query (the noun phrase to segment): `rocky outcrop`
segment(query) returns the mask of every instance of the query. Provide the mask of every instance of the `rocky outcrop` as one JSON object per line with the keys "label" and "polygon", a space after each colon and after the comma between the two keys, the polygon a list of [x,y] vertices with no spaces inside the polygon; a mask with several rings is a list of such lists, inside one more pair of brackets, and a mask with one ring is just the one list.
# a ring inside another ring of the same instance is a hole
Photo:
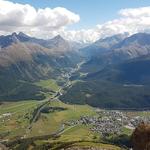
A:
{"label": "rocky outcrop", "polygon": [[4,145],[0,143],[0,150],[8,150],[8,148]]}
{"label": "rocky outcrop", "polygon": [[150,124],[141,123],[135,130],[132,136],[133,150],[150,150]]}

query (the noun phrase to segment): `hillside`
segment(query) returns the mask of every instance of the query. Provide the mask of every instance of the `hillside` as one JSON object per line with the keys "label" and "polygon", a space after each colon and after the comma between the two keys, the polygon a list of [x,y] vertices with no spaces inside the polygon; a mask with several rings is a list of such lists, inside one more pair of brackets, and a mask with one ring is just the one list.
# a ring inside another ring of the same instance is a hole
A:
{"label": "hillside", "polygon": [[40,91],[44,91],[47,89],[42,89],[37,86],[32,84],[32,83],[41,79],[56,79],[61,76],[61,72],[69,70],[71,67],[75,67],[76,63],[80,61],[80,58],[76,49],[70,45],[70,43],[62,38],[61,36],[57,36],[50,40],[45,40],[33,38],[26,35],[22,33],[17,34],[16,32],[11,35],[5,36],[0,36],[0,77],[1,81],[0,86],[0,100],[35,99],[40,99],[44,97]]}
{"label": "hillside", "polygon": [[111,65],[109,65],[100,71],[93,73],[87,75],[85,79],[88,80],[94,81],[95,80],[104,80],[114,82],[116,83],[127,84],[148,85],[150,84],[150,73],[149,69],[150,63],[150,55],[145,55],[147,56],[144,56],[137,58],[122,62],[122,63]]}
{"label": "hillside", "polygon": [[84,104],[89,104],[95,107],[108,108],[122,108],[120,109],[127,108],[150,108],[150,96],[149,92],[150,88],[150,70],[149,72],[150,60],[149,52],[150,46],[150,34],[145,34],[139,33],[125,39],[119,43],[113,46],[114,50],[109,50],[95,57],[93,57],[82,65],[78,74],[76,72],[76,79],[80,80],[74,84],[70,89],[67,89],[67,93],[60,98],[65,102]]}
{"label": "hillside", "polygon": [[107,66],[107,67],[100,71],[93,73],[89,74],[85,77],[82,77],[79,82],[75,83],[70,89],[69,88],[66,94],[62,96],[62,100],[67,102],[84,104],[87,103],[91,105],[96,107],[107,108],[145,108],[150,107],[150,96],[149,92],[150,88],[150,70],[149,72],[150,61],[149,56],[145,56],[147,57],[143,57],[125,62],[120,64]]}

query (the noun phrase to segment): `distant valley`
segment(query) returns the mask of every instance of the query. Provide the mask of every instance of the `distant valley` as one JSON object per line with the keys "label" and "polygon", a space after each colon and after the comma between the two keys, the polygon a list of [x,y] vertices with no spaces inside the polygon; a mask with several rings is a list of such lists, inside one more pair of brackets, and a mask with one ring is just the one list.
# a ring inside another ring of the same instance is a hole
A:
{"label": "distant valley", "polygon": [[[119,109],[128,108],[150,108],[150,97],[149,93],[150,87],[150,74],[149,70],[150,60],[150,35],[145,33],[139,33],[134,35],[125,37],[125,35],[118,35],[101,40],[99,40],[90,46],[79,51],[85,56],[86,61],[81,67],[78,73],[77,72],[73,77],[79,81],[71,87],[65,95],[62,96],[62,100],[65,101],[72,102],[70,103],[84,104],[88,103],[89,104],[96,107],[107,108],[121,108]],[[131,84],[144,85],[142,86],[123,86],[127,84],[129,85]],[[96,52],[94,48],[97,44]],[[89,54],[92,53],[92,55]]]}
{"label": "distant valley", "polygon": [[98,0],[47,0],[43,1],[35,0],[0,0],[0,150],[150,150],[150,4],[148,0],[126,0],[122,1]]}
{"label": "distant valley", "polygon": [[[64,39],[59,35],[54,38],[49,40],[45,40],[31,37],[21,32],[19,33],[14,33],[11,35],[0,37],[0,48],[1,46],[0,55],[0,77],[2,82],[0,84],[0,101],[33,100],[40,100],[45,99],[47,94],[55,91],[46,88],[36,84],[42,80],[47,81],[52,79],[58,86],[62,86],[69,78],[70,82],[68,86],[63,89],[64,93],[59,97],[63,102],[77,104],[88,104],[95,107],[106,108],[116,108],[120,109],[135,108],[146,108],[150,107],[150,96],[149,92],[150,88],[150,73],[149,69],[150,61],[150,34],[144,33],[138,33],[130,36],[126,33],[117,35],[103,39],[101,39],[92,44],[87,46],[77,43],[68,41]],[[141,86],[124,86],[126,85],[143,85]]]}
{"label": "distant valley", "polygon": [[59,35],[49,40],[45,40],[31,37],[21,32],[5,36],[0,36],[0,42],[1,46],[0,53],[0,119],[1,123],[0,132],[0,137],[1,141],[0,147],[7,149],[8,148],[19,150],[23,148],[28,149],[54,149],[54,150],[66,148],[67,149],[102,149],[114,150],[127,149],[131,147],[131,136],[134,129],[143,121],[149,124],[150,93],[150,70],[149,72],[150,60],[149,46],[150,35],[142,33],[130,36],[128,34],[118,35],[104,39],[101,39],[90,45],[83,44],[65,40]]}

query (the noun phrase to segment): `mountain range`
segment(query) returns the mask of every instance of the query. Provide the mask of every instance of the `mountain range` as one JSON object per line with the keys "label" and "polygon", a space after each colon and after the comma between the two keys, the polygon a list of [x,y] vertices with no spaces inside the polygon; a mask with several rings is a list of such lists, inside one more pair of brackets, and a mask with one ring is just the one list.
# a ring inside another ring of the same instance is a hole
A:
{"label": "mountain range", "polygon": [[[61,96],[61,100],[68,103],[87,104],[97,107],[108,108],[143,108],[150,107],[150,96],[149,92],[150,88],[150,73],[149,69],[150,63],[150,34],[146,33],[138,33],[130,36],[128,33],[115,35],[104,39],[100,39],[92,44],[85,46],[78,43],[65,40],[59,35],[51,39],[47,40],[31,37],[21,32],[5,36],[0,36],[0,101],[34,99],[44,99],[43,93],[47,90],[37,86],[33,83],[42,79],[52,79],[56,80],[62,77],[62,74],[66,73],[70,73],[70,71],[78,66],[78,68],[69,79],[75,81],[72,85],[65,89],[67,91]],[[82,64],[79,66],[76,64]]]}
{"label": "mountain range", "polygon": [[[145,108],[150,107],[150,96],[149,92],[150,88],[150,73],[149,69],[150,61],[150,34],[144,33],[138,33],[131,36],[128,36],[124,38],[118,38],[121,40],[116,42],[117,35],[106,39],[100,40],[91,45],[87,47],[87,55],[84,55],[87,60],[81,67],[78,73],[78,77],[76,74],[76,79],[80,80],[70,88],[66,94],[62,96],[62,100],[72,103],[83,104],[88,104],[96,107],[109,108],[118,108],[122,109],[131,108]],[[108,44],[107,48],[102,49],[101,41],[105,41],[112,43],[114,38],[115,44]],[[89,47],[93,47],[95,43],[99,43],[100,47],[96,49],[89,49]],[[86,48],[83,49],[85,54]],[[92,56],[88,55],[92,52]],[[106,40],[110,38],[112,40]]]}
{"label": "mountain range", "polygon": [[80,59],[77,50],[71,42],[71,44],[60,36],[59,35],[50,40],[46,40],[34,38],[24,34],[25,33],[19,32],[21,33],[13,33],[10,35],[4,36],[0,36],[0,81],[1,79],[0,86],[0,99],[12,100],[15,99],[42,99],[43,97],[40,91],[43,90],[30,83],[37,81],[38,80],[50,78],[54,79],[60,76],[61,72],[70,68],[74,67]]}

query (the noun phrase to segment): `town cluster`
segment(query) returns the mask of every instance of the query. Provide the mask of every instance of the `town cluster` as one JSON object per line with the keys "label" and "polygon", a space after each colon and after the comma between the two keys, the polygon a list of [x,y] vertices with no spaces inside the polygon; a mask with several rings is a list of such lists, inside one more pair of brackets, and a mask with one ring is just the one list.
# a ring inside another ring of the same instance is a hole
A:
{"label": "town cluster", "polygon": [[123,129],[126,128],[130,130],[134,130],[138,125],[138,124],[142,122],[149,123],[150,123],[150,116],[134,116],[134,117],[126,115],[126,113],[125,112],[117,111],[99,110],[98,108],[97,113],[97,115],[91,117],[89,116],[80,116],[82,117],[78,120],[73,120],[66,122],[66,125],[72,126],[82,124],[89,126],[91,130],[97,133],[99,133],[103,136],[107,136],[111,134],[118,134],[122,133]]}

